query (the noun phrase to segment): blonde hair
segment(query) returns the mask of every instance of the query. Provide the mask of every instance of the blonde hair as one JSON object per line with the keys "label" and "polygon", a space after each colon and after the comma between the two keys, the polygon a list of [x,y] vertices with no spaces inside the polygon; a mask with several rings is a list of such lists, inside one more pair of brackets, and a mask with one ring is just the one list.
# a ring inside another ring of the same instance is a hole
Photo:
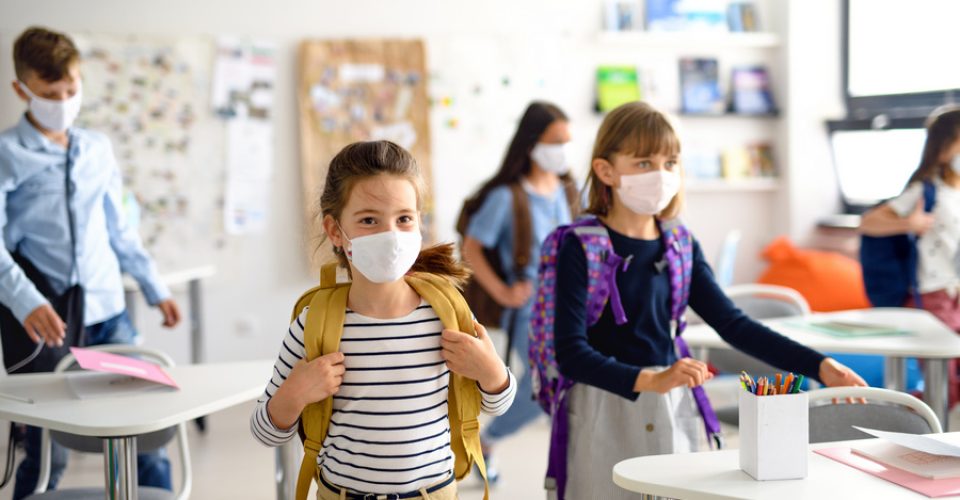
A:
{"label": "blonde hair", "polygon": [[[398,145],[388,141],[355,142],[343,148],[330,162],[323,191],[320,200],[321,221],[327,215],[338,221],[353,189],[358,181],[380,175],[392,175],[409,181],[413,185],[417,195],[417,211],[421,209],[424,186],[419,167],[416,161],[410,153]],[[410,271],[431,273],[444,276],[457,284],[462,284],[469,276],[469,271],[454,257],[454,244],[441,244],[422,249],[415,263]],[[342,248],[335,246],[333,250],[340,265],[349,270],[349,265]],[[321,244],[326,238],[325,233],[321,238]]]}
{"label": "blonde hair", "polygon": [[[601,124],[590,160],[603,159],[612,163],[614,154],[628,154],[638,157],[647,157],[654,154],[678,155],[680,151],[680,142],[674,129],[665,115],[646,103],[638,101],[621,105],[609,113]],[[599,216],[607,215],[612,205],[613,199],[612,188],[603,183],[591,167],[587,183],[588,199],[587,213]],[[684,192],[681,183],[681,188],[668,205],[656,216],[660,219],[671,219],[678,216],[683,206]]]}

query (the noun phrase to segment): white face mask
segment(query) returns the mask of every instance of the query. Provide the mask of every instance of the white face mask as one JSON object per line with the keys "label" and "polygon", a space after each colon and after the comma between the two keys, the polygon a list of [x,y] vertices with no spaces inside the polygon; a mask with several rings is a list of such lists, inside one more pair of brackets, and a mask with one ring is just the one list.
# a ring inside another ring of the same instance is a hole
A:
{"label": "white face mask", "polygon": [[403,277],[411,268],[419,255],[422,245],[422,234],[418,231],[386,231],[366,236],[357,237],[352,240],[348,238],[341,228],[341,232],[349,244],[350,249],[345,249],[347,258],[360,273],[373,283],[387,283],[395,281]]}
{"label": "white face mask", "polygon": [[557,144],[537,143],[532,150],[530,156],[531,160],[544,170],[558,175],[565,173],[569,170],[569,164],[567,159],[566,144]]}
{"label": "white face mask", "polygon": [[62,131],[69,128],[79,114],[82,102],[82,84],[78,82],[77,91],[75,95],[65,100],[54,100],[41,98],[32,93],[24,82],[18,82],[21,89],[30,97],[29,108],[32,117],[44,128],[51,131]]}
{"label": "white face mask", "polygon": [[679,190],[680,184],[680,176],[676,173],[663,170],[640,174],[621,176],[620,183],[617,192],[621,200],[627,208],[636,213],[647,215],[656,215],[666,208]]}
{"label": "white face mask", "polygon": [[951,162],[951,167],[954,173],[960,175],[960,154],[954,156]]}

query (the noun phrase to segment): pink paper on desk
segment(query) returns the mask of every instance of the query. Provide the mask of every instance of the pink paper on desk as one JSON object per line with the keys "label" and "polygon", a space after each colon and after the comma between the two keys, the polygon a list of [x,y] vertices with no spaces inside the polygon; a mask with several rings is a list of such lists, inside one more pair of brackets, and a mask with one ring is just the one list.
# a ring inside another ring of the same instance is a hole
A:
{"label": "pink paper on desk", "polygon": [[129,357],[82,348],[71,347],[71,351],[81,368],[94,371],[113,373],[130,376],[178,388],[177,384],[159,365],[141,360]]}
{"label": "pink paper on desk", "polygon": [[943,497],[960,495],[960,478],[931,479],[916,475],[896,468],[888,467],[851,452],[851,448],[826,448],[815,450],[814,452],[867,473],[904,487],[931,498]]}

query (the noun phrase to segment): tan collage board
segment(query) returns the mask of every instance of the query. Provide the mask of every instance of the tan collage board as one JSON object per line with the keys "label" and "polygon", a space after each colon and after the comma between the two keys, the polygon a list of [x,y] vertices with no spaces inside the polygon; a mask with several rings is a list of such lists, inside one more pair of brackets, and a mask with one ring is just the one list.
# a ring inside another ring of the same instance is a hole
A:
{"label": "tan collage board", "polygon": [[[426,65],[423,40],[367,39],[363,40],[319,40],[303,42],[300,47],[298,92],[301,144],[301,159],[304,205],[310,238],[307,244],[308,257],[315,268],[331,258],[329,244],[318,250],[320,224],[318,219],[319,199],[329,162],[338,151],[346,145],[357,141],[386,139],[395,142],[410,151],[419,163],[426,185],[431,186],[431,168]],[[423,201],[423,227],[425,241],[434,241],[432,196],[427,192]]]}

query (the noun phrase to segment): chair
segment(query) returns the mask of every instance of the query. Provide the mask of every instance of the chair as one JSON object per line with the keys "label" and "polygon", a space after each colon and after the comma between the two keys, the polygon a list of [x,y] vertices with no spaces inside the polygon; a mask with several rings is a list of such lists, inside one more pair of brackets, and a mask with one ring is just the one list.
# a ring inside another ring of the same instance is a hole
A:
{"label": "chair", "polygon": [[[799,292],[787,287],[762,284],[742,284],[728,287],[724,290],[734,304],[750,317],[756,319],[768,319],[810,314],[810,306]],[[721,372],[737,374],[743,370],[755,376],[771,375],[779,370],[774,367],[749,355],[733,349],[707,349],[705,359]],[[720,422],[738,426],[738,407],[734,405],[715,409]]]}
{"label": "chair", "polygon": [[742,234],[740,230],[734,229],[726,234],[717,257],[715,271],[715,280],[720,286],[725,288],[733,285],[733,280],[737,250]]}
{"label": "chair", "polygon": [[[39,478],[34,494],[27,498],[31,500],[102,500],[105,495],[103,487],[63,489],[46,491],[51,471],[51,439],[72,450],[87,453],[105,453],[106,442],[97,437],[75,435],[43,428],[41,435],[41,449]],[[179,491],[173,492],[161,488],[145,487],[138,487],[138,497],[142,500],[185,500],[189,498],[192,486],[192,473],[185,423],[158,431],[137,436],[137,451],[150,451],[163,447],[175,436],[177,438],[182,478]],[[88,349],[117,354],[128,354],[149,359],[167,368],[176,365],[169,356],[161,351],[138,346],[119,344],[93,346]],[[69,353],[55,367],[54,372],[61,372],[75,369],[75,357]],[[109,477],[109,471],[105,471],[105,477]]]}
{"label": "chair", "polygon": [[[929,406],[912,395],[887,389],[867,387],[837,387],[808,391],[810,408],[809,415],[810,443],[860,439],[867,439],[871,437],[851,427],[855,425],[878,430],[916,434],[941,433],[942,427],[937,417]],[[866,398],[866,403],[846,403],[847,398]],[[835,398],[839,403],[831,404]]]}

